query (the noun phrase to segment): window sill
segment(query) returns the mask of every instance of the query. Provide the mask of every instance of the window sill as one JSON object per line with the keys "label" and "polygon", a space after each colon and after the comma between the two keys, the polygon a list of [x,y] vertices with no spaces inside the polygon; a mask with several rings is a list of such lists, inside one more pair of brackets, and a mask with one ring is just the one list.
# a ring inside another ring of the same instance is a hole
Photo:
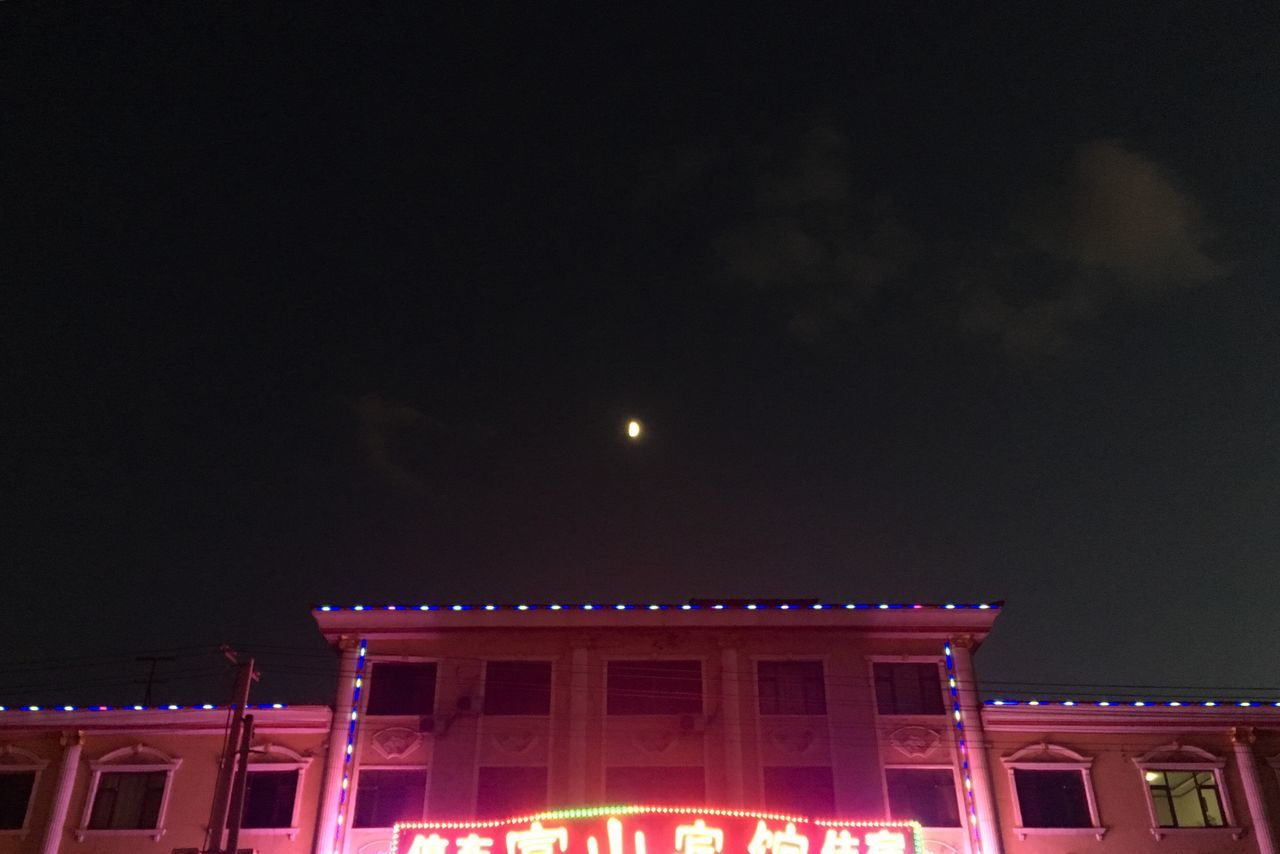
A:
{"label": "window sill", "polygon": [[242,827],[240,832],[242,836],[248,835],[269,836],[287,836],[290,841],[294,841],[300,830],[298,827],[268,827],[256,828]]}
{"label": "window sill", "polygon": [[1061,828],[1043,827],[1016,827],[1012,830],[1023,842],[1030,836],[1074,836],[1093,835],[1101,842],[1109,828],[1103,827],[1065,827]]}
{"label": "window sill", "polygon": [[76,840],[82,842],[87,837],[101,837],[105,838],[118,837],[130,837],[145,836],[150,837],[157,842],[164,836],[166,829],[161,827],[159,828],[123,829],[107,829],[79,828],[74,831]]}
{"label": "window sill", "polygon": [[30,827],[23,827],[21,828],[16,828],[0,829],[0,837],[15,836],[24,839],[30,832]]}
{"label": "window sill", "polygon": [[1151,827],[1151,833],[1158,842],[1167,836],[1194,836],[1226,833],[1230,833],[1234,840],[1239,840],[1243,838],[1244,828],[1233,826],[1216,826],[1212,827]]}

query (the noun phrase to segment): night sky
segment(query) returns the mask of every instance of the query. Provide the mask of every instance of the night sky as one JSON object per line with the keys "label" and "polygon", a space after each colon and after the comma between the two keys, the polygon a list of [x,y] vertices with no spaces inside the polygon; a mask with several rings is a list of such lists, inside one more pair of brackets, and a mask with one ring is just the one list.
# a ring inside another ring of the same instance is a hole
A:
{"label": "night sky", "polygon": [[[1104,3],[968,5],[918,4],[407,4],[399,9],[243,3],[5,9],[3,60],[3,485],[4,647],[0,702],[137,702],[144,652],[173,653],[158,700],[221,700],[219,642],[262,655],[261,700],[327,701],[329,658],[309,616],[312,603],[664,600],[733,595],[868,601],[1008,601],[978,664],[994,695],[1014,684],[1063,696],[1113,684],[1134,695],[1280,693],[1280,287],[1280,16],[1273,3]],[[631,417],[647,427],[640,443],[624,435]]]}

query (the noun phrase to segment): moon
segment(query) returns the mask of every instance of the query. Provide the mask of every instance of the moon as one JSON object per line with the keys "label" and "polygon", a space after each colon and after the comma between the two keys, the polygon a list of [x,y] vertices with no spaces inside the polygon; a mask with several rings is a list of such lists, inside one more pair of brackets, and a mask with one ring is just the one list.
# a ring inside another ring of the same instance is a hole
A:
{"label": "moon", "polygon": [[626,433],[629,439],[633,440],[637,440],[643,435],[643,426],[639,420],[632,419],[627,422],[626,429]]}

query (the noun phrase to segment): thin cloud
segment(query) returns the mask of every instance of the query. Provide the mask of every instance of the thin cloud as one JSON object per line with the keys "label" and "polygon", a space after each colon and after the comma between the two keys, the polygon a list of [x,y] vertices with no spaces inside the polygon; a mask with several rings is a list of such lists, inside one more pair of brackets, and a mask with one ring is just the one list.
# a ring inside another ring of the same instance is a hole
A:
{"label": "thin cloud", "polygon": [[442,429],[443,425],[420,410],[407,404],[374,395],[365,395],[352,402],[351,407],[357,419],[358,437],[362,463],[387,485],[417,493],[427,493],[429,484],[403,461],[399,448],[406,437],[425,429]]}

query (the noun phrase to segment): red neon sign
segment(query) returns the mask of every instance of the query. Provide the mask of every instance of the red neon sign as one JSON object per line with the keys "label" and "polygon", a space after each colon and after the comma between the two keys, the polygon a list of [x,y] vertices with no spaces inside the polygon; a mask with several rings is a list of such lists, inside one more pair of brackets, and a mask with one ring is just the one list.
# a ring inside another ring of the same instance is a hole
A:
{"label": "red neon sign", "polygon": [[498,820],[411,822],[395,824],[390,854],[920,854],[919,825],[915,822],[818,820],[792,815],[699,807],[607,806],[555,811]]}

